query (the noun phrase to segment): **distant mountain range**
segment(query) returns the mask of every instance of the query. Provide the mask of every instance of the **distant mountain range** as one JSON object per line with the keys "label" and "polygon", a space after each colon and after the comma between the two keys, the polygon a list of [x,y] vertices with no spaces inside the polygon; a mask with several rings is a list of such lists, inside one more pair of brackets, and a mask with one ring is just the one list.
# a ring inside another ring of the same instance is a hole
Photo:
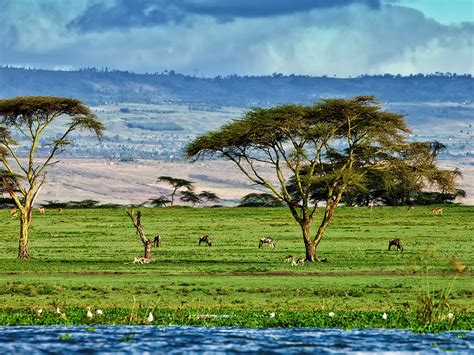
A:
{"label": "distant mountain range", "polygon": [[24,95],[40,95],[63,96],[78,98],[90,105],[130,102],[143,103],[155,103],[176,102],[180,103],[231,106],[241,107],[266,106],[289,102],[309,104],[326,97],[345,97],[370,94],[385,102],[442,102],[473,103],[474,81],[471,75],[442,74],[399,76],[388,75],[370,76],[365,75],[355,78],[312,77],[308,76],[275,74],[271,76],[242,76],[232,75],[224,77],[202,78],[178,74],[173,71],[153,74],[140,74],[113,70],[89,68],[76,71],[58,71],[4,67],[0,67],[0,97],[5,98]]}

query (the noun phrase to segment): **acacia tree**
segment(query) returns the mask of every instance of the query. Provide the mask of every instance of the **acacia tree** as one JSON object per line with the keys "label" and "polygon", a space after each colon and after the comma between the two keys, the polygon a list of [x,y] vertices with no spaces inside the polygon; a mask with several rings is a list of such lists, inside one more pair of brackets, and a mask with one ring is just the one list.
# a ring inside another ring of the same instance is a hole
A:
{"label": "acacia tree", "polygon": [[203,191],[198,194],[198,195],[201,200],[204,200],[208,202],[216,202],[220,200],[220,199],[217,194],[209,191]]}
{"label": "acacia tree", "polygon": [[193,208],[196,204],[203,202],[200,196],[194,192],[189,190],[185,191],[182,191],[180,194],[180,198],[182,201],[191,203]]}
{"label": "acacia tree", "polygon": [[[28,247],[29,232],[31,227],[33,206],[46,182],[46,177],[49,167],[59,161],[54,158],[71,143],[69,139],[70,134],[80,128],[89,130],[98,137],[102,135],[104,127],[90,110],[78,100],[68,98],[46,97],[38,97],[20,97],[0,100],[0,163],[2,167],[0,171],[0,180],[19,210],[20,218],[20,230],[18,258],[23,259],[30,258]],[[45,134],[52,123],[68,117],[62,133],[54,137]],[[22,140],[21,147],[13,137],[13,133]],[[42,158],[37,156],[37,150],[41,144]]]}
{"label": "acacia tree", "polygon": [[161,176],[157,178],[157,182],[165,182],[171,185],[172,186],[171,201],[171,206],[172,206],[174,202],[174,198],[177,191],[182,188],[186,188],[189,192],[193,190],[193,182],[184,179],[169,177],[171,176]]}
{"label": "acacia tree", "polygon": [[[388,170],[394,159],[403,157],[400,152],[408,145],[406,134],[410,131],[402,115],[383,111],[372,96],[360,96],[350,99],[328,99],[310,106],[289,104],[270,108],[256,108],[246,113],[242,119],[231,122],[217,130],[198,137],[186,146],[186,156],[196,159],[215,156],[225,158],[233,162],[250,181],[271,191],[277,198],[286,203],[292,215],[300,226],[306,251],[306,262],[322,261],[317,257],[317,249],[334,215],[344,193],[349,187],[360,183],[370,170]],[[325,207],[315,232],[311,230],[316,207],[310,202],[316,186],[323,186],[320,190]],[[274,173],[273,178],[267,178],[270,171]]]}
{"label": "acacia tree", "polygon": [[150,203],[155,207],[162,207],[171,202],[166,196],[160,196],[160,197],[153,199],[149,199]]}
{"label": "acacia tree", "polygon": [[283,206],[281,200],[276,197],[272,194],[266,193],[251,193],[242,197],[240,203],[239,207],[254,207],[258,206],[267,207],[279,207]]}

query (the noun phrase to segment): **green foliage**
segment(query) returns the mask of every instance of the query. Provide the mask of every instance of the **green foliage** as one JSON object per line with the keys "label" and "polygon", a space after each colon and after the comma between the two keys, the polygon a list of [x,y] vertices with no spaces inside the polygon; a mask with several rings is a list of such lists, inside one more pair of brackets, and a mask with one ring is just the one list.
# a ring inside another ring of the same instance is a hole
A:
{"label": "green foliage", "polygon": [[196,203],[201,203],[202,201],[201,197],[199,195],[192,191],[188,190],[189,191],[182,191],[180,194],[180,198],[182,201],[191,203],[194,207]]}
{"label": "green foliage", "polygon": [[157,207],[162,207],[169,203],[171,203],[171,199],[170,201],[166,196],[160,196],[160,197],[153,199],[151,199],[149,200],[152,205],[152,206]]}
{"label": "green foliage", "polygon": [[[231,310],[185,309],[175,310],[153,309],[154,318],[153,325],[168,326],[228,326],[272,328],[294,327],[337,328],[349,329],[356,328],[405,328],[423,332],[427,330],[417,326],[417,316],[415,312],[388,312],[386,321],[382,317],[384,312],[372,311],[367,312],[359,311],[336,311],[332,317],[329,310],[307,311],[276,309],[272,312],[258,309],[252,310]],[[148,325],[146,318],[151,308],[140,305],[135,311],[127,308],[103,308],[103,316],[94,316],[91,321],[85,317],[86,312],[84,308],[71,307],[64,310],[66,317],[60,317],[53,307],[47,307],[39,317],[36,309],[12,309],[4,308],[0,310],[0,325],[86,325],[93,331],[93,326],[102,324],[117,325]],[[430,331],[472,330],[473,312],[464,312],[456,315],[456,319],[452,321],[444,321]],[[129,343],[134,341],[134,337],[129,335],[120,340]],[[60,340],[70,341],[72,337],[68,334],[60,335]]]}
{"label": "green foliage", "polygon": [[200,199],[210,202],[215,201],[219,201],[220,199],[217,194],[209,191],[203,191],[198,194],[198,195]]}
{"label": "green foliage", "polygon": [[277,198],[274,195],[266,193],[251,193],[246,195],[241,199],[239,207],[280,207],[284,204]]}

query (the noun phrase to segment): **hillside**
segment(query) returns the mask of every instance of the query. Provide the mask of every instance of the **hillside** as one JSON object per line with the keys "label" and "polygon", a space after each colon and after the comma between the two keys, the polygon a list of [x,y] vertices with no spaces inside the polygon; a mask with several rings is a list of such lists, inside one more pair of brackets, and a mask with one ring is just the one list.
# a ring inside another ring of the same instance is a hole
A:
{"label": "hillside", "polygon": [[166,102],[206,104],[244,107],[273,105],[286,102],[311,103],[325,97],[366,95],[375,95],[383,101],[422,102],[426,101],[468,103],[473,101],[474,79],[469,75],[459,75],[453,74],[424,76],[420,74],[405,77],[388,75],[380,76],[363,76],[355,78],[338,78],[275,74],[271,76],[243,76],[232,75],[227,77],[201,78],[179,74],[173,71],[153,74],[138,74],[121,71],[98,70],[94,68],[90,68],[77,71],[56,71],[2,67],[0,71],[0,97],[10,97],[22,95],[43,95],[66,96],[78,98],[92,105],[127,102],[144,103],[162,103]]}

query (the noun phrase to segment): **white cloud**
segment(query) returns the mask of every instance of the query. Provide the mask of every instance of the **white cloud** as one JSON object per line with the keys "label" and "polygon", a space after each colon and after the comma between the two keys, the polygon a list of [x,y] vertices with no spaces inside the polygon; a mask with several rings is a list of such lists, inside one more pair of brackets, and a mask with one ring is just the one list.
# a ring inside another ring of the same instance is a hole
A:
{"label": "white cloud", "polygon": [[474,25],[470,23],[453,26],[443,25],[426,17],[419,11],[405,7],[387,4],[378,9],[355,5],[339,8],[320,9],[283,16],[252,18],[236,18],[232,21],[219,22],[208,16],[191,15],[186,21],[156,26],[115,29],[97,33],[85,33],[66,29],[66,25],[84,11],[87,4],[86,0],[74,1],[74,6],[67,7],[62,0],[53,1],[35,1],[34,14],[27,12],[20,22],[19,14],[23,15],[26,9],[21,7],[22,1],[14,2],[2,9],[0,4],[0,64],[21,63],[26,66],[50,68],[78,68],[91,66],[115,68],[140,72],[153,72],[171,69],[186,73],[199,73],[207,76],[233,74],[270,74],[274,72],[320,75],[334,75],[342,76],[384,73],[431,73],[437,71],[446,72],[473,73],[473,45]]}

